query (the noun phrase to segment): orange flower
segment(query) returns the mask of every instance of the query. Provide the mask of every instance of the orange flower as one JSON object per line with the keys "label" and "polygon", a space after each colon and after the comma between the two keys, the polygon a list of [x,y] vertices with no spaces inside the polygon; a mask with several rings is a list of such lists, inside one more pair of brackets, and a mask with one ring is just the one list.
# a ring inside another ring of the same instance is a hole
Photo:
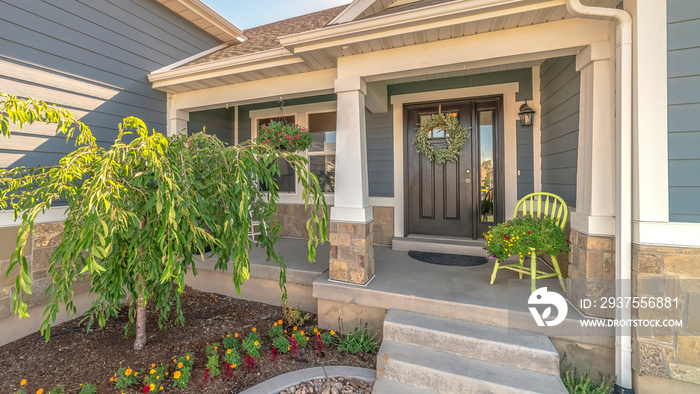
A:
{"label": "orange flower", "polygon": [[226,353],[229,354],[233,353],[232,352],[231,348],[230,350],[229,348]]}
{"label": "orange flower", "polygon": [[314,333],[318,333],[318,329],[316,328],[314,328]]}
{"label": "orange flower", "polygon": [[218,348],[218,346],[216,346],[215,345],[214,350],[217,350]]}
{"label": "orange flower", "polygon": [[155,390],[155,384],[150,384],[150,385],[149,387],[151,391]]}
{"label": "orange flower", "polygon": [[151,369],[150,372],[151,375],[156,373],[156,370],[155,369]]}
{"label": "orange flower", "polygon": [[130,376],[132,373],[133,372],[132,369],[129,368],[125,370],[125,374],[126,376]]}
{"label": "orange flower", "polygon": [[180,371],[176,371],[175,373],[174,371],[173,378],[175,379],[179,379],[181,375],[181,372]]}
{"label": "orange flower", "polygon": [[226,337],[229,338],[230,338],[230,334],[227,334]]}
{"label": "orange flower", "polygon": [[280,325],[283,324],[283,320],[281,318],[278,322]]}
{"label": "orange flower", "polygon": [[231,368],[236,368],[237,366],[237,364],[233,364],[232,363]]}
{"label": "orange flower", "polygon": [[301,334],[302,335],[304,335],[304,331],[302,329]]}
{"label": "orange flower", "polygon": [[167,372],[165,372],[165,376],[168,376],[169,373]]}
{"label": "orange flower", "polygon": [[276,321],[274,324],[275,327],[279,325],[278,324]]}
{"label": "orange flower", "polygon": [[235,333],[234,336],[236,338],[238,338],[239,334],[237,333]]}
{"label": "orange flower", "polygon": [[20,383],[20,386],[23,386],[27,384],[27,380],[26,379],[22,379]]}
{"label": "orange flower", "polygon": [[138,372],[134,372],[134,376],[138,376],[139,373]]}
{"label": "orange flower", "polygon": [[44,389],[42,388],[40,388],[37,392],[37,394],[42,394],[44,393]]}
{"label": "orange flower", "polygon": [[183,369],[183,363],[179,363],[177,367],[181,369],[182,367]]}
{"label": "orange flower", "polygon": [[254,332],[256,332],[256,328],[255,327],[251,330]]}
{"label": "orange flower", "polygon": [[294,326],[293,329],[295,332],[297,330],[297,326]]}
{"label": "orange flower", "polygon": [[309,337],[306,337],[307,342],[309,339]]}
{"label": "orange flower", "polygon": [[287,330],[284,330],[285,335],[287,332]]}
{"label": "orange flower", "polygon": [[173,362],[176,363],[177,363],[177,359],[173,359]]}
{"label": "orange flower", "polygon": [[335,331],[333,330],[331,330],[331,335],[335,335]]}
{"label": "orange flower", "polygon": [[155,363],[152,363],[151,366],[151,368],[155,368]]}
{"label": "orange flower", "polygon": [[255,346],[258,346],[259,344],[258,340],[257,342],[256,340],[254,343]]}
{"label": "orange flower", "polygon": [[114,378],[112,377],[110,377],[110,382],[114,382]]}
{"label": "orange flower", "polygon": [[190,355],[187,355],[186,358],[186,360],[190,360]]}
{"label": "orange flower", "polygon": [[161,386],[158,388],[162,391],[163,390],[163,386]]}

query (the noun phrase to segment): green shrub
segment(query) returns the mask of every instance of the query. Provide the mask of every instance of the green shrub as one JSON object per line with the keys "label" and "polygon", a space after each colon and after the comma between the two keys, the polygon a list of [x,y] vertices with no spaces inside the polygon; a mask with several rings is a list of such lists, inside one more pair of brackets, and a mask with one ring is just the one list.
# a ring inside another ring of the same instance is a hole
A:
{"label": "green shrub", "polygon": [[81,389],[79,393],[80,394],[97,394],[97,391],[96,386],[90,383],[86,383],[81,385]]}
{"label": "green shrub", "polygon": [[283,304],[283,317],[285,324],[289,327],[302,327],[311,317],[309,313],[304,314],[300,306],[295,309],[290,306],[285,302]]}
{"label": "green shrub", "polygon": [[238,334],[233,334],[229,333],[223,338],[222,343],[224,348],[227,349],[231,349],[235,351],[236,351],[241,348],[240,347],[240,343],[238,339]]}
{"label": "green shrub", "polygon": [[290,341],[283,335],[281,336],[275,337],[272,341],[273,347],[277,348],[278,352],[282,354],[286,354],[290,349]]}
{"label": "green shrub", "polygon": [[[375,353],[379,342],[376,340],[377,332],[371,333],[367,328],[367,323],[365,323],[363,328],[360,320],[360,323],[355,325],[353,330],[339,336],[338,340],[338,347],[339,351],[352,354],[356,354],[360,352],[369,353]],[[343,332],[342,322],[339,318],[340,324],[340,331]]]}
{"label": "green shrub", "polygon": [[218,376],[221,372],[219,368],[219,358],[218,349],[219,343],[211,343],[213,344],[208,344],[206,348],[206,352],[208,359],[207,363],[206,368],[208,368],[212,377]]}

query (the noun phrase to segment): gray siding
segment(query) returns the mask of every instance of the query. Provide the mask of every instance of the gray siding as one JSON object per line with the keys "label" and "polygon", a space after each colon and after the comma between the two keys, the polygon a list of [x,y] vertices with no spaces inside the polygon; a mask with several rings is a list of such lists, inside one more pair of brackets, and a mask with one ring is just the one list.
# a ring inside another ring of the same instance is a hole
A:
{"label": "gray siding", "polygon": [[530,193],[534,192],[534,176],[533,143],[533,127],[522,127],[518,119],[516,123],[517,155],[518,181],[517,187],[518,199]]}
{"label": "gray siding", "polygon": [[191,112],[188,124],[188,132],[190,135],[205,130],[207,134],[215,135],[219,139],[229,145],[235,145],[235,111],[233,108],[223,109],[216,109],[203,111]]}
{"label": "gray siding", "polygon": [[575,56],[569,56],[546,60],[540,67],[541,92],[541,147],[542,191],[554,193],[563,198],[569,206],[574,207],[576,198],[579,113],[580,85],[580,73],[575,70]]}
{"label": "gray siding", "polygon": [[669,163],[669,186],[670,220],[677,222],[689,222],[700,223],[700,147],[700,2],[695,0],[668,0],[668,123]]}
{"label": "gray siding", "polygon": [[[143,119],[151,129],[164,132],[166,128],[166,94],[153,90],[147,79],[148,73],[218,45],[220,42],[168,9],[153,0],[95,0],[88,2],[69,0],[2,0],[0,4],[0,66],[3,70],[0,76],[0,91],[25,97],[32,96],[67,108],[90,126],[99,141],[105,145],[111,144],[117,133],[117,126],[125,116],[136,116]],[[36,125],[14,134],[12,139],[0,144],[0,167],[31,166],[52,164],[75,147],[59,137],[54,137],[52,128],[44,125]]]}
{"label": "gray siding", "polygon": [[394,171],[393,162],[393,123],[391,106],[387,113],[382,113],[374,114],[367,110],[366,113],[366,122],[368,165],[369,195],[379,197],[394,197],[393,182]]}

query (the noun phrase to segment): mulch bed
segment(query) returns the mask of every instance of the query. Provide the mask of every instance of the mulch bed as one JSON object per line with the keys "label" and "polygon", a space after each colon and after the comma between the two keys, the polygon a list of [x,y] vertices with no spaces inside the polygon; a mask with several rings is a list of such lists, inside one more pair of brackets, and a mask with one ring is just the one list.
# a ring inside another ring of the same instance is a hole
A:
{"label": "mulch bed", "polygon": [[[170,324],[166,331],[158,331],[155,311],[149,310],[147,327],[148,345],[141,351],[133,351],[133,339],[125,339],[123,335],[127,314],[124,308],[118,319],[109,320],[105,328],[85,333],[85,324],[79,324],[79,318],[54,327],[48,344],[37,332],[0,348],[0,393],[11,393],[24,378],[29,383],[24,387],[28,393],[35,393],[41,387],[47,392],[58,384],[64,385],[67,393],[79,393],[79,383],[91,383],[96,385],[99,393],[142,393],[141,387],[131,390],[117,390],[109,380],[121,365],[147,371],[152,363],[167,365],[173,373],[172,358],[193,352],[195,363],[188,390],[173,388],[168,381],[164,384],[165,392],[184,393],[202,393],[201,383],[206,362],[205,347],[208,342],[219,342],[227,332],[246,334],[255,326],[263,339],[261,357],[254,372],[247,372],[243,366],[236,369],[233,382],[224,382],[221,375],[216,377],[206,391],[214,393],[237,393],[275,376],[292,371],[322,365],[344,365],[375,369],[376,356],[372,354],[351,355],[339,352],[335,346],[328,347],[322,357],[315,355],[315,338],[311,338],[307,347],[296,360],[287,354],[274,361],[268,357],[272,348],[267,333],[269,327],[282,317],[282,307],[236,299],[216,294],[200,292],[188,287],[183,294],[183,310],[186,320],[185,326]],[[316,324],[317,317],[312,314],[312,321],[303,327]]]}

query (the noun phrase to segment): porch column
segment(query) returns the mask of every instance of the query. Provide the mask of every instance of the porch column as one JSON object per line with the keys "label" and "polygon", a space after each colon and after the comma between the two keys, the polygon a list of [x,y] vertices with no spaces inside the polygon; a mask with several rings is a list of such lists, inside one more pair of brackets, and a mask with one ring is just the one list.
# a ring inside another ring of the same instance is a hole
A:
{"label": "porch column", "polygon": [[173,94],[168,94],[166,114],[167,118],[167,125],[166,136],[172,136],[185,130],[185,134],[187,131],[187,124],[189,120],[189,112],[177,109],[175,106],[176,100],[177,100]]}
{"label": "porch column", "polygon": [[358,284],[366,284],[374,274],[373,231],[372,225],[373,220],[372,209],[369,204],[365,112],[366,82],[359,77],[336,79],[335,90],[337,97],[336,165],[335,203],[331,210],[331,252],[329,266],[329,279]]}
{"label": "porch column", "polygon": [[[586,285],[576,279],[614,279],[615,189],[615,91],[613,52],[612,46],[608,41],[593,43],[578,54],[576,60],[576,69],[581,72],[577,178],[576,208],[571,217],[571,247],[569,277],[573,281],[569,287],[569,296],[572,300],[609,295],[611,290],[603,288],[590,282]],[[601,309],[600,314],[605,316],[605,311]]]}

